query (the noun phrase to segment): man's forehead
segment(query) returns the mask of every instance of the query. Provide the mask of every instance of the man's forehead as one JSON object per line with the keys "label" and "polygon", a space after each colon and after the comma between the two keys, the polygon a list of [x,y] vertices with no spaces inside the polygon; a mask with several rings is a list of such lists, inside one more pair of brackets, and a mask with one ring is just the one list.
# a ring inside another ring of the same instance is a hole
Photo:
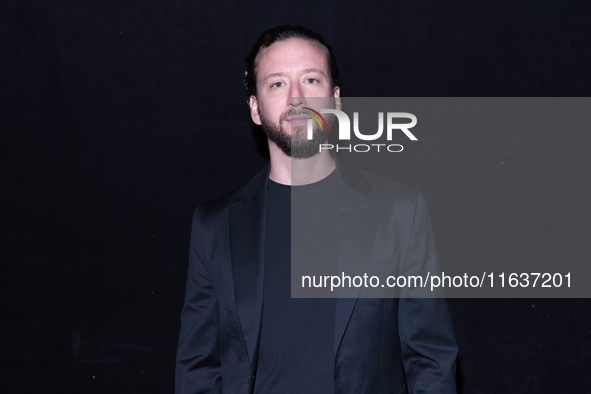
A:
{"label": "man's forehead", "polygon": [[287,71],[297,70],[301,72],[314,72],[325,75],[329,75],[327,55],[320,44],[314,41],[303,39],[294,38],[278,42],[260,51],[257,67],[259,72],[258,76],[264,80],[272,76],[279,76]]}

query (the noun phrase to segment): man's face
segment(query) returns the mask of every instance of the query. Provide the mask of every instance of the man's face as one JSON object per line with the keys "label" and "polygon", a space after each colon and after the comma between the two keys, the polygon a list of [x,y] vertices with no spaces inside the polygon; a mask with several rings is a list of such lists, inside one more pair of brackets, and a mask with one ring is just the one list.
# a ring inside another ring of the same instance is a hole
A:
{"label": "man's face", "polygon": [[[322,100],[314,100],[314,105],[307,103],[306,98],[316,97],[327,98],[339,97],[339,87],[332,88],[326,53],[313,41],[301,39],[290,39],[278,42],[262,50],[259,56],[257,75],[257,97],[251,95],[250,100],[251,117],[255,123],[262,126],[269,140],[276,144],[286,154],[295,158],[307,158],[317,153],[319,144],[325,142],[328,137],[328,131],[320,129],[314,122],[314,139],[307,140],[307,122],[310,117],[302,113],[304,107],[317,107]],[[325,101],[323,108],[334,108],[333,99]]]}

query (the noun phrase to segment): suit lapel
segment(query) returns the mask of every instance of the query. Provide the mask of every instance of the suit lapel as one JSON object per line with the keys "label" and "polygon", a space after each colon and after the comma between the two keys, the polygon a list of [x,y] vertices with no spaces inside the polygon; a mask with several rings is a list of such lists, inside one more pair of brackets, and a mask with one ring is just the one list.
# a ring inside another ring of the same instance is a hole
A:
{"label": "suit lapel", "polygon": [[[354,168],[348,166],[340,161],[337,168],[339,181],[339,223],[340,237],[339,260],[339,271],[349,276],[362,275],[367,271],[366,267],[370,260],[378,221],[372,202],[368,195],[373,189],[361,174]],[[335,353],[337,352],[353,312],[361,287],[357,288],[339,289],[336,305],[335,328]]]}
{"label": "suit lapel", "polygon": [[232,208],[230,212],[230,228],[232,267],[235,295],[235,300],[248,359],[251,370],[256,367],[256,362],[260,335],[263,299],[264,240],[266,192],[266,184],[268,171],[268,167],[256,176],[244,189],[240,196],[243,203]]}

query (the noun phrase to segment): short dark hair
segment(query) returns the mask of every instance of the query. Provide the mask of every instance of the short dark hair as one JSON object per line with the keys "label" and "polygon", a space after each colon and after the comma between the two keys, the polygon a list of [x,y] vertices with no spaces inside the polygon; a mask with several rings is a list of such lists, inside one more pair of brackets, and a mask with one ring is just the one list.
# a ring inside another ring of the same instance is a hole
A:
{"label": "short dark hair", "polygon": [[261,50],[270,46],[275,43],[291,39],[302,39],[311,41],[317,43],[326,54],[330,74],[332,89],[340,85],[339,76],[339,71],[336,59],[331,48],[320,35],[307,28],[300,25],[293,26],[291,25],[283,25],[268,30],[264,32],[253,46],[251,51],[245,60],[247,64],[247,69],[244,75],[244,84],[248,91],[248,96],[257,95],[257,69],[259,57]]}

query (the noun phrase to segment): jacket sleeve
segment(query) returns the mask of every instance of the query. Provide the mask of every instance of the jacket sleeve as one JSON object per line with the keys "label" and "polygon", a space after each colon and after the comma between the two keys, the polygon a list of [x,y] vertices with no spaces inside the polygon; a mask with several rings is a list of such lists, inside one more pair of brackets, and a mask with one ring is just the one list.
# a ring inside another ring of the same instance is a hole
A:
{"label": "jacket sleeve", "polygon": [[[457,346],[447,302],[442,293],[434,294],[432,298],[425,298],[427,289],[406,289],[400,293],[398,321],[403,360],[409,393],[429,393],[444,394],[457,392],[455,375],[457,351]],[[426,202],[423,195],[419,193],[414,210],[413,221],[404,267],[405,271],[402,275],[419,275],[425,278],[428,272],[432,275],[440,273],[437,251]]]}
{"label": "jacket sleeve", "polygon": [[203,229],[200,224],[200,214],[198,208],[193,218],[193,225],[191,235],[190,255],[186,288],[185,301],[181,316],[181,327],[177,353],[175,377],[175,394],[215,393],[221,392],[221,368],[219,350],[219,309],[212,286],[207,263],[202,257],[203,253],[201,242],[201,236]]}

